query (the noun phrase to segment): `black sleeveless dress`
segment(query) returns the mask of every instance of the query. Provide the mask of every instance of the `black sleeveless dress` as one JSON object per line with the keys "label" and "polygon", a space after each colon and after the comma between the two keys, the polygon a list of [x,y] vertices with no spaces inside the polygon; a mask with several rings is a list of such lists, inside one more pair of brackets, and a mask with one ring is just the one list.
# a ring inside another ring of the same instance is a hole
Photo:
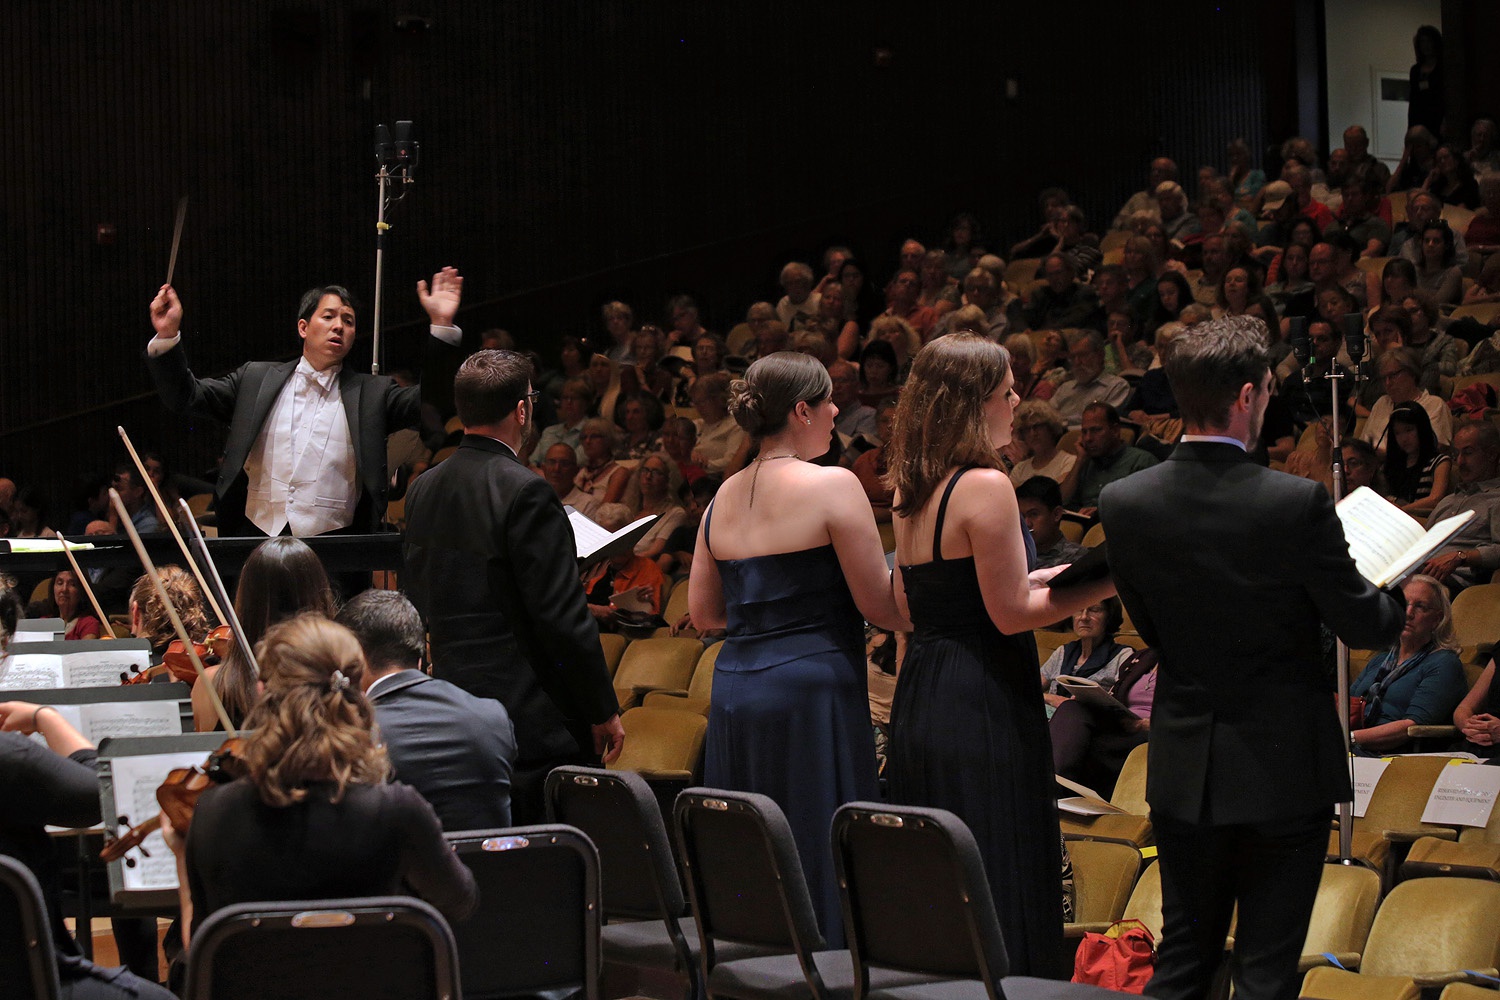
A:
{"label": "black sleeveless dress", "polygon": [[[1034,640],[1030,632],[1006,636],[995,627],[985,607],[973,558],[943,559],[940,544],[949,498],[964,469],[954,474],[943,495],[936,518],[932,562],[902,567],[914,633],[895,689],[887,770],[892,798],[897,802],[950,810],[966,822],[975,836],[985,867],[1014,975],[1057,976],[1065,972],[1060,966],[1063,918],[1059,879],[1061,853],[1050,744]],[[1029,563],[1034,560],[1034,546],[1023,524]]]}

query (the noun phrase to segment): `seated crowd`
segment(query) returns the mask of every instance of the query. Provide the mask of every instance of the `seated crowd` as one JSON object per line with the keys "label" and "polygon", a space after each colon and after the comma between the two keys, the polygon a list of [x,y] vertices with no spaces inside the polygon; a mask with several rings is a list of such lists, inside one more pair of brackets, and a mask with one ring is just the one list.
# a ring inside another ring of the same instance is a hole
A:
{"label": "seated crowd", "polygon": [[[1170,158],[1152,160],[1147,181],[1100,234],[1061,188],[1042,193],[1040,230],[1010,246],[1010,264],[992,252],[974,215],[956,215],[935,247],[907,238],[894,261],[863,262],[842,245],[779,270],[780,298],[754,302],[723,336],[707,328],[692,297],[673,296],[656,326],[619,301],[602,307],[598,332],[563,339],[552,364],[535,355],[538,417],[523,455],[562,502],[613,532],[649,514],[657,519],[632,547],[581,569],[579,581],[602,631],[658,618],[692,562],[698,523],[721,481],[755,459],[755,444],[728,413],[731,382],[752,360],[785,349],[812,355],[828,368],[838,415],[821,462],[853,469],[880,523],[892,518],[884,445],[912,358],[927,341],[963,330],[989,337],[1009,349],[1020,405],[1006,461],[1042,567],[1067,564],[1083,553],[1079,530],[1093,522],[1102,488],[1166,458],[1183,430],[1162,361],[1195,324],[1228,314],[1259,317],[1276,361],[1276,391],[1252,454],[1259,461],[1332,486],[1337,456],[1346,491],[1368,486],[1426,524],[1469,510],[1478,514],[1405,584],[1409,616],[1398,645],[1373,657],[1354,683],[1365,714],[1353,737],[1361,753],[1403,749],[1411,725],[1458,724],[1465,749],[1489,757],[1500,734],[1487,670],[1471,691],[1453,641],[1451,597],[1500,571],[1500,430],[1493,417],[1499,369],[1500,273],[1500,169],[1456,146],[1437,146],[1429,172],[1384,169],[1356,125],[1324,166],[1303,138],[1282,144],[1275,179],[1253,168],[1244,142],[1230,144],[1227,173],[1201,170],[1191,202]],[[196,727],[251,726],[248,785],[215,797],[188,836],[169,835],[182,874],[183,940],[211,910],[253,897],[258,886],[224,881],[213,860],[243,837],[261,851],[289,850],[265,806],[301,810],[310,821],[353,830],[375,813],[392,817],[370,855],[319,855],[305,890],[387,892],[404,883],[456,916],[474,907],[474,883],[442,846],[440,830],[507,826],[515,737],[504,708],[424,675],[424,625],[400,592],[366,591],[343,603],[315,555],[296,538],[271,538],[246,561],[233,602],[259,658],[259,675],[237,646],[192,691]],[[1074,616],[1071,637],[1038,667],[1050,715],[1057,772],[1108,792],[1130,750],[1148,739],[1156,653],[1128,643],[1120,603],[1111,599]],[[121,527],[105,496],[113,486],[138,532],[162,531],[178,497],[211,492],[211,480],[172,475],[156,454],[145,457],[160,507],[130,464],[79,487],[74,511],[52,518],[37,486],[0,479],[0,537],[117,534]],[[60,617],[69,639],[126,634],[148,639],[158,662],[174,636],[156,592],[129,573],[86,570],[107,618],[102,622],[72,572],[0,586],[0,638],[7,639],[18,617]],[[42,759],[36,742],[1,758],[14,788],[93,785],[94,749],[46,706],[0,703],[0,730],[42,734],[56,759]],[[390,439],[389,466],[398,485],[439,461],[454,439],[436,417]],[[195,579],[169,565],[164,582],[195,633],[211,626]],[[1076,702],[1058,678],[1082,678],[1107,689],[1131,714],[1105,714]],[[440,725],[455,734],[443,760],[410,752],[413,734]],[[55,916],[57,878],[44,849],[5,844],[39,871]],[[32,824],[90,819],[87,794],[73,808]],[[890,693],[872,690],[872,717],[879,729]],[[299,724],[341,734],[314,747]],[[482,335],[484,346],[513,346],[498,329]],[[871,677],[899,670],[899,656],[884,658]],[[1428,138],[1408,137],[1412,158]],[[297,795],[311,782],[329,795]],[[74,954],[58,921],[59,949]]]}

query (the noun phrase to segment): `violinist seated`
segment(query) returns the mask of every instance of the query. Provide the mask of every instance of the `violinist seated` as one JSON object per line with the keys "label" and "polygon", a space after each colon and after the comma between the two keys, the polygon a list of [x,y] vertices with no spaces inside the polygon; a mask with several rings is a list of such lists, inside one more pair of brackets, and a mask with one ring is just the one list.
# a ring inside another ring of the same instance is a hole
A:
{"label": "violinist seated", "polygon": [[378,726],[397,779],[415,787],[435,810],[445,831],[492,829],[511,826],[510,788],[517,747],[513,726],[505,707],[495,699],[478,697],[444,680],[429,676],[422,670],[426,639],[422,618],[405,595],[397,591],[367,590],[345,603],[336,620],[355,634],[365,654],[364,692],[374,708]]}
{"label": "violinist seated", "polygon": [[82,585],[71,570],[64,569],[54,574],[51,583],[51,595],[40,617],[58,617],[65,623],[64,640],[95,639],[100,638],[105,626],[89,609]]}
{"label": "violinist seated", "polygon": [[[332,586],[319,558],[306,543],[288,535],[262,541],[245,561],[237,585],[234,608],[252,650],[271,626],[304,612],[315,612],[331,620],[336,609]],[[206,667],[205,674],[222,702],[231,722],[238,728],[260,696],[255,669],[238,643],[231,643],[220,665]],[[222,726],[206,685],[194,684],[192,701],[195,730],[209,731]]]}
{"label": "violinist seated", "polygon": [[177,859],[185,947],[205,919],[225,906],[252,901],[311,900],[408,893],[423,897],[453,923],[468,916],[478,903],[475,879],[447,845],[436,813],[412,786],[390,780],[390,761],[375,732],[375,710],[362,691],[367,663],[358,640],[348,629],[314,614],[304,614],[269,628],[257,650],[264,693],[246,720],[247,734],[236,756],[245,776],[203,790],[186,831],[164,813],[161,830]]}
{"label": "violinist seated", "polygon": [[[169,615],[149,577],[142,574],[131,588],[128,604],[132,637],[147,639],[151,644],[151,662],[153,667],[163,664],[173,643],[180,642]],[[174,564],[158,567],[158,575],[190,638],[196,643],[204,643],[213,631],[197,581],[191,573]],[[191,685],[197,681],[196,669],[173,656],[174,669],[157,673],[152,679],[164,681],[180,680]],[[216,661],[226,650],[221,643],[218,651],[204,650],[205,664]],[[215,660],[206,659],[212,654]]]}
{"label": "violinist seated", "polygon": [[[0,702],[0,800],[6,804],[0,812],[0,852],[15,858],[32,871],[41,887],[48,927],[55,946],[62,1000],[173,1000],[170,992],[121,968],[104,968],[82,958],[76,942],[65,928],[60,910],[61,882],[54,847],[46,830],[47,825],[82,828],[98,825],[100,818],[96,749],[57,712],[48,706],[17,702]],[[11,590],[0,588],[0,665],[21,611],[20,601]],[[28,737],[40,732],[45,746]]]}

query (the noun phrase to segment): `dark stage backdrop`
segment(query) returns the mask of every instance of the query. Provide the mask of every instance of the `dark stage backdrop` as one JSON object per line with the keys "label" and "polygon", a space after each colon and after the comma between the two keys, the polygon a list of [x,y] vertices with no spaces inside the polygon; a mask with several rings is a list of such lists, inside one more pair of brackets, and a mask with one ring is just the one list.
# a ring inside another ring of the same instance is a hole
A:
{"label": "dark stage backdrop", "polygon": [[[1259,149],[1290,116],[1290,1],[1138,4],[860,3],[465,0],[348,4],[302,0],[201,3],[11,0],[0,62],[0,281],[0,474],[51,485],[58,505],[78,474],[101,471],[120,454],[115,424],[186,472],[203,468],[222,444],[220,427],[171,420],[153,399],[139,356],[150,333],[145,306],[164,279],[176,198],[192,196],[175,282],[185,302],[185,344],[200,375],[296,353],[297,296],[315,283],[346,282],[364,302],[362,339],[350,362],[367,369],[375,207],[371,135],[376,122],[413,118],[424,149],[416,187],[396,210],[386,263],[387,370],[412,361],[421,343],[414,281],[449,262],[465,273],[465,332],[501,324],[546,354],[561,332],[594,332],[600,302],[620,296],[654,319],[671,293],[696,293],[711,328],[728,329],[753,299],[774,298],[780,264],[850,242],[882,281],[903,236],[936,241],[955,210],[975,210],[1000,252],[1036,226],[1035,191],[1061,183],[1095,219],[1104,219],[1142,182],[1149,157],[1171,153],[1189,174],[1201,163],[1223,164],[1223,144],[1241,134]],[[397,29],[403,14],[429,19],[428,28]]]}

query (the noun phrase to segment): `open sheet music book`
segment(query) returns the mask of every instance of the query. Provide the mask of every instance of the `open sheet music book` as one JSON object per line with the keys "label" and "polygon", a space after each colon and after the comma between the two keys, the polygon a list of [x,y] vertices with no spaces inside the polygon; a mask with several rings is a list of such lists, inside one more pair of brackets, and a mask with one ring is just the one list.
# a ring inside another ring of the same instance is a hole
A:
{"label": "open sheet music book", "polygon": [[592,563],[632,548],[646,533],[659,515],[647,515],[614,532],[610,532],[571,506],[566,506],[566,510],[574,535],[578,559]]}
{"label": "open sheet music book", "polygon": [[1428,557],[1445,543],[1476,515],[1471,510],[1440,521],[1427,530],[1409,515],[1367,487],[1360,487],[1339,502],[1336,509],[1343,526],[1350,552],[1360,573],[1377,587],[1387,587],[1398,583],[1425,562]]}
{"label": "open sheet music book", "polygon": [[1085,705],[1107,711],[1135,716],[1132,711],[1100,685],[1090,679],[1065,675],[1056,678],[1058,686],[1077,701]]}

